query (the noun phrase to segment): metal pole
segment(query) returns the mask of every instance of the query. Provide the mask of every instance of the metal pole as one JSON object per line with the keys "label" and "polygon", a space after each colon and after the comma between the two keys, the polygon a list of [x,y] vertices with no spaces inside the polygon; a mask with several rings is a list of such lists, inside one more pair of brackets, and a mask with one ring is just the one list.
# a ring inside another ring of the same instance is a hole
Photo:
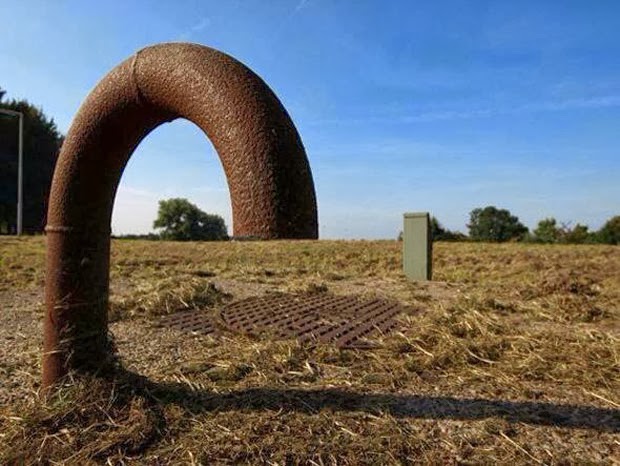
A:
{"label": "metal pole", "polygon": [[23,228],[22,216],[23,210],[23,118],[24,116],[22,112],[5,109],[0,109],[0,113],[19,118],[19,130],[18,153],[18,184],[17,207],[17,235],[21,235]]}
{"label": "metal pole", "polygon": [[18,155],[18,188],[17,211],[17,235],[22,235],[23,231],[23,115],[21,112],[19,115],[19,132]]}

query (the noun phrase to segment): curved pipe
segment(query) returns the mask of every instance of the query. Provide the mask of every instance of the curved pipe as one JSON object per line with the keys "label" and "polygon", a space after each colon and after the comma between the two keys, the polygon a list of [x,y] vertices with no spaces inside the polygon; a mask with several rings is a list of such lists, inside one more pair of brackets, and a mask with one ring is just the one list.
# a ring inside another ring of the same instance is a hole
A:
{"label": "curved pipe", "polygon": [[256,74],[232,57],[205,46],[177,43],[156,45],[142,50],[113,69],[91,92],[77,114],[65,140],[54,172],[47,219],[46,314],[44,330],[43,385],[48,386],[61,378],[70,369],[97,370],[109,355],[107,327],[109,276],[110,226],[115,193],[124,168],[134,150],[147,134],[162,123],[178,118],[188,119],[200,127],[212,142],[220,158],[227,178],[232,204],[234,235],[268,238],[318,238],[316,199],[311,172],[301,140],[288,114],[272,91]]}

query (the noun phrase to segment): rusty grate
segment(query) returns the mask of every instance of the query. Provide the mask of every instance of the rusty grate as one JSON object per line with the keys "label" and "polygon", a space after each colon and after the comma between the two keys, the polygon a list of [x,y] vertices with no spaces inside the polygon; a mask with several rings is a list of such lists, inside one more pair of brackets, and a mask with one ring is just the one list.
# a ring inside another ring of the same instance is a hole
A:
{"label": "rusty grate", "polygon": [[222,328],[233,332],[258,336],[265,335],[284,339],[295,338],[302,342],[315,341],[335,344],[341,348],[370,348],[375,346],[371,339],[389,332],[397,326],[395,316],[404,311],[404,307],[397,303],[381,299],[366,300],[353,296],[338,296],[326,294],[312,295],[277,295],[262,297],[254,297],[232,303],[223,308],[219,317],[201,310],[180,312],[160,319],[160,325],[186,332],[191,332],[203,335],[217,335]]}
{"label": "rusty grate", "polygon": [[311,341],[332,342],[341,348],[366,348],[374,346],[368,339],[387,333],[397,325],[396,316],[404,310],[403,306],[383,299],[365,300],[352,296],[337,296],[326,294],[312,295],[282,295],[250,298],[230,304],[222,310],[221,317],[225,326],[230,330],[245,334],[256,335],[266,334],[278,338],[295,338],[302,342]]}
{"label": "rusty grate", "polygon": [[164,317],[159,322],[160,326],[166,326],[178,330],[189,332],[193,332],[202,335],[211,335],[217,333],[217,326],[214,316],[206,313],[203,311],[198,310],[194,311],[183,311]]}

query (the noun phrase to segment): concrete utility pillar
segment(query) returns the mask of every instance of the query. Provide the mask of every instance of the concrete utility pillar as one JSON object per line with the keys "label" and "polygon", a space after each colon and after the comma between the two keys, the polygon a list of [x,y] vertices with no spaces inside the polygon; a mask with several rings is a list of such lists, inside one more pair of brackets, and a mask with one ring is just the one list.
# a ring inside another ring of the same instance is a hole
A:
{"label": "concrete utility pillar", "polygon": [[429,212],[421,213],[404,213],[403,243],[403,269],[406,276],[412,280],[431,280],[432,274],[432,242]]}

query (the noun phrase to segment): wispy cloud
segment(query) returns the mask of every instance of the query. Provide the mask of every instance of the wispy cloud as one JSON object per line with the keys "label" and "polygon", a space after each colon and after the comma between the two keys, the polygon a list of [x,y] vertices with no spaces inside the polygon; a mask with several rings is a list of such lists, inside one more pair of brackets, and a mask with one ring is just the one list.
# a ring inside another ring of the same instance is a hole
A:
{"label": "wispy cloud", "polygon": [[293,12],[293,15],[298,13],[301,9],[303,9],[306,4],[307,4],[309,0],[301,0],[296,6]]}
{"label": "wispy cloud", "polygon": [[211,19],[207,17],[202,17],[195,23],[184,31],[178,36],[178,40],[182,41],[186,41],[196,34],[202,31],[211,25]]}
{"label": "wispy cloud", "polygon": [[148,190],[130,187],[131,186],[126,186],[120,185],[117,191],[117,199],[119,196],[136,198],[143,199],[158,199],[158,194],[154,192]]}
{"label": "wispy cloud", "polygon": [[200,186],[202,187],[197,187],[192,189],[191,191],[193,192],[200,193],[226,193],[226,195],[229,191],[227,187],[225,186],[218,187],[216,186]]}
{"label": "wispy cloud", "polygon": [[272,40],[274,40],[279,37],[279,36],[287,24],[289,22],[303,9],[306,7],[310,0],[300,0],[292,10],[286,15],[284,17],[280,23],[275,29],[274,35]]}
{"label": "wispy cloud", "polygon": [[616,95],[570,99],[542,102],[534,102],[508,107],[483,108],[467,110],[448,110],[433,112],[425,112],[415,115],[375,116],[370,116],[355,118],[344,118],[320,119],[308,122],[312,126],[335,125],[350,125],[380,123],[388,124],[390,123],[401,124],[450,120],[485,118],[501,115],[513,115],[540,112],[551,112],[584,109],[596,109],[620,107],[620,96]]}
{"label": "wispy cloud", "polygon": [[567,99],[565,100],[530,104],[524,105],[516,110],[523,111],[558,111],[571,109],[588,108],[599,108],[616,107],[620,106],[620,96],[614,95],[604,96],[588,98]]}

